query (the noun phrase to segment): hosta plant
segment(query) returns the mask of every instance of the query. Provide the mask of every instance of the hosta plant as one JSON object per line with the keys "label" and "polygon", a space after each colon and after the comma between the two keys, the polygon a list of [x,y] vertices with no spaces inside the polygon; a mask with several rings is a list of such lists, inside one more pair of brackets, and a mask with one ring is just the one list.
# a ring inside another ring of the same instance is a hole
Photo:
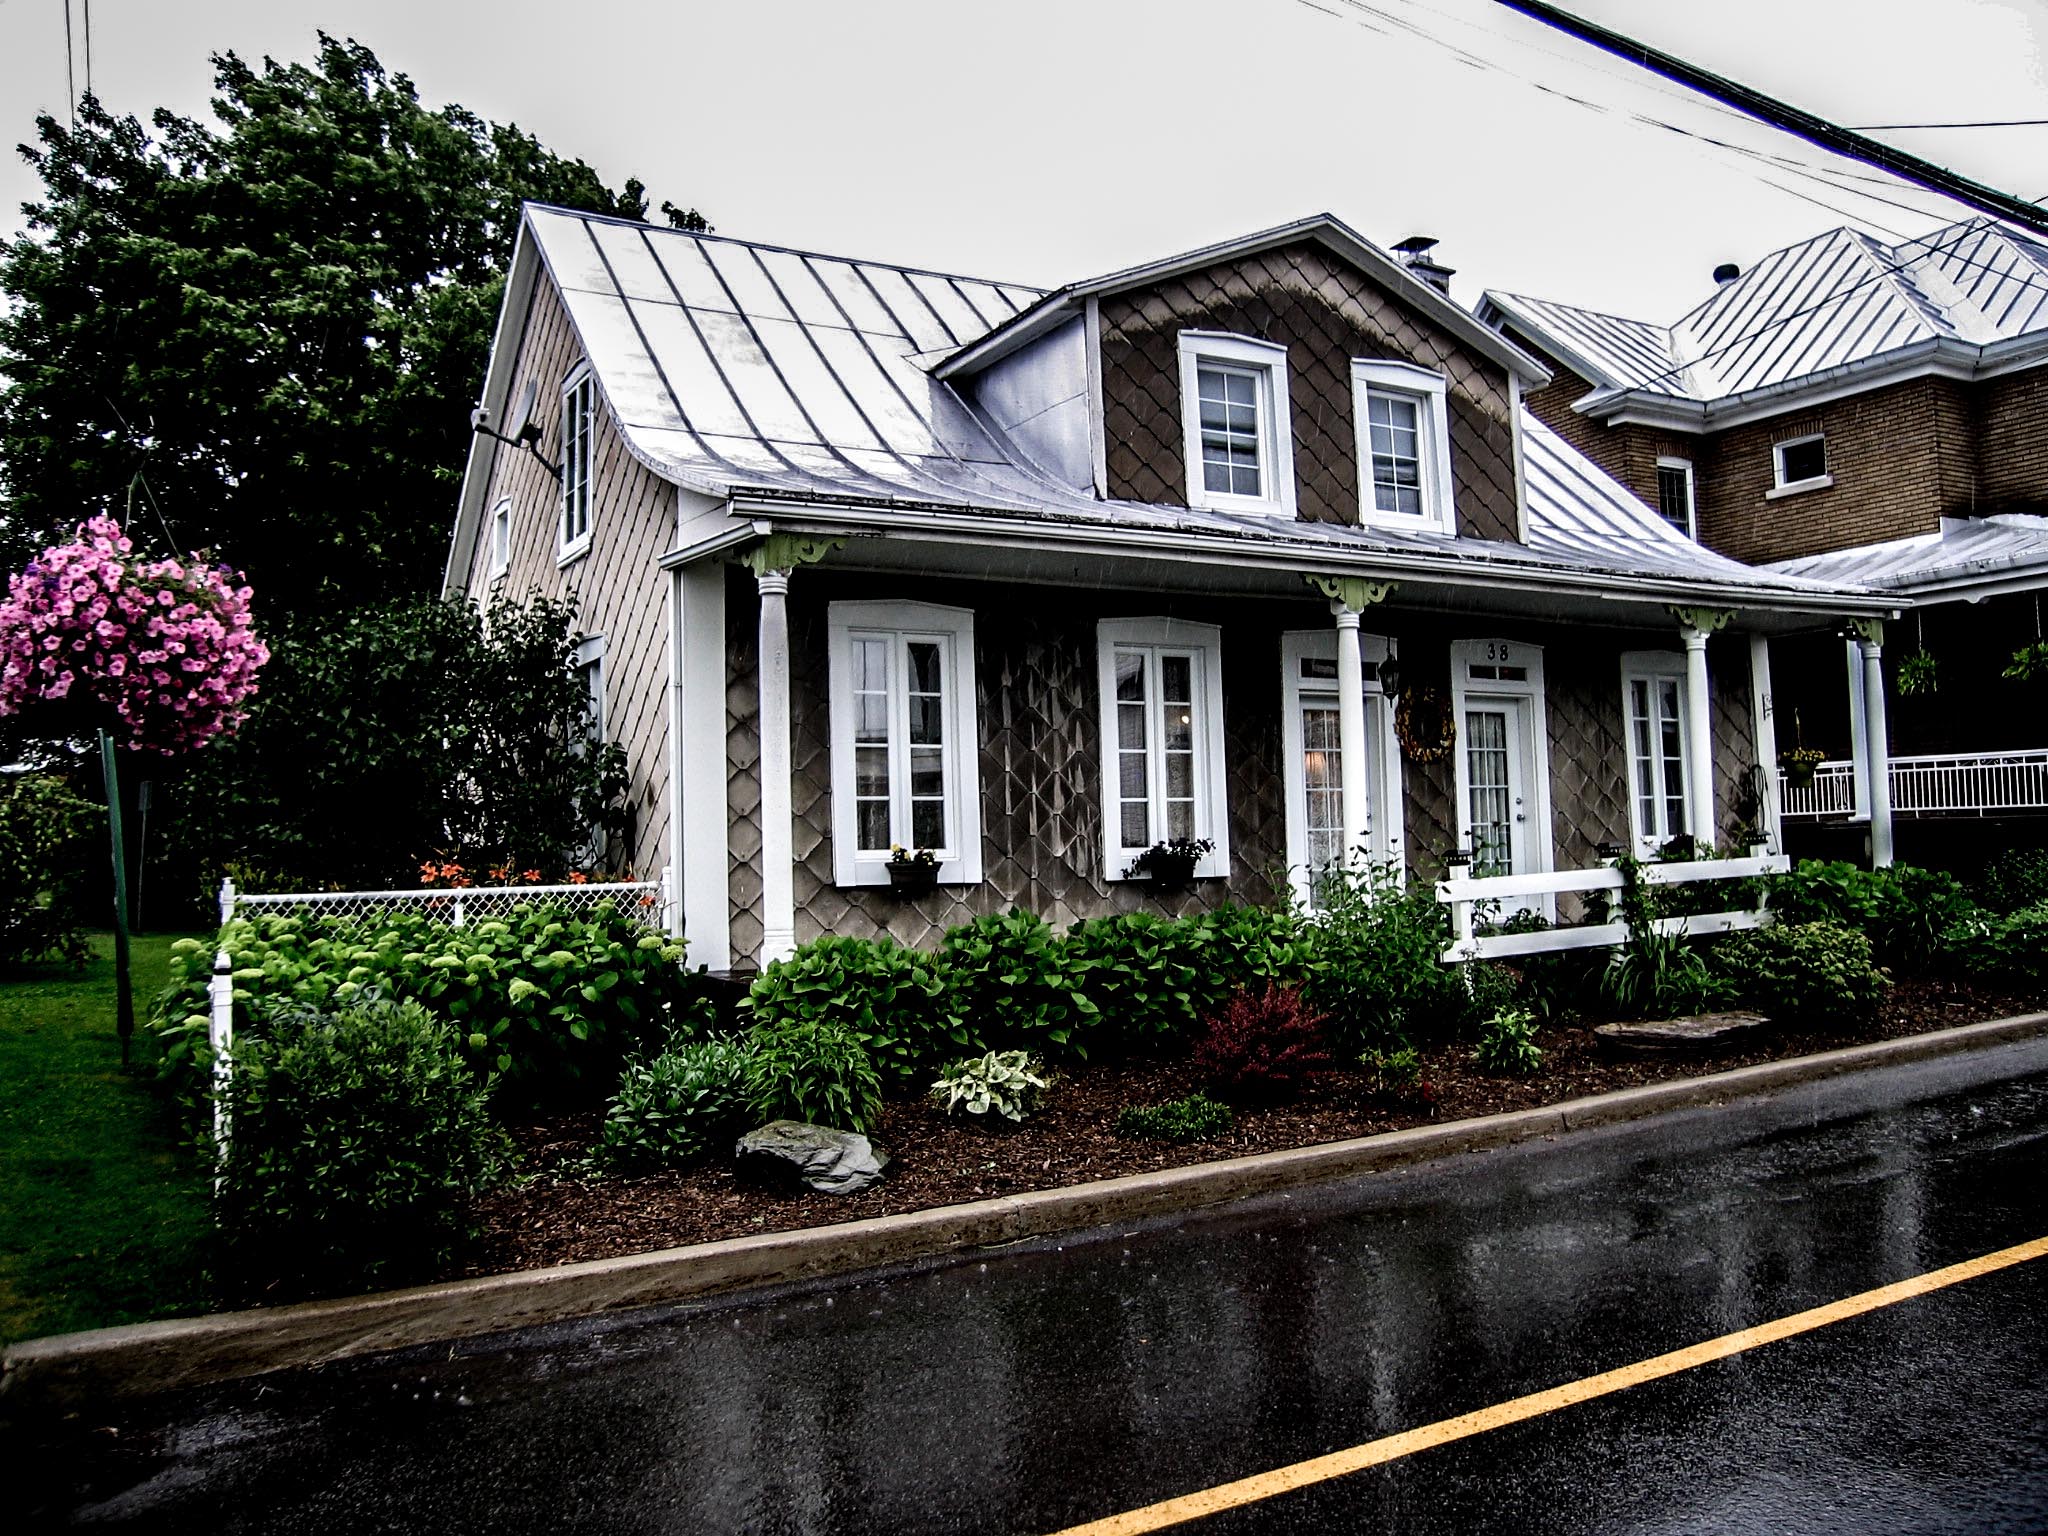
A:
{"label": "hosta plant", "polygon": [[931,1100],[949,1115],[961,1112],[977,1116],[997,1115],[1012,1122],[1021,1122],[1039,1106],[1050,1082],[1038,1060],[1023,1050],[996,1051],[954,1063],[936,1080],[930,1091]]}

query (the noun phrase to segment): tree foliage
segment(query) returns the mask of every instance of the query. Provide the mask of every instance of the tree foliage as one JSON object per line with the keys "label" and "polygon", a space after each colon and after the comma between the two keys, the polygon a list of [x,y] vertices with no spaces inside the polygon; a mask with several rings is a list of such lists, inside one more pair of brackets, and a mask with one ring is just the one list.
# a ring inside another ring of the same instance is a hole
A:
{"label": "tree foliage", "polygon": [[379,596],[432,591],[442,561],[468,434],[464,408],[476,395],[524,198],[639,219],[647,209],[639,182],[613,193],[583,161],[562,159],[514,126],[491,124],[460,107],[424,108],[407,76],[389,74],[367,47],[323,35],[312,66],[216,55],[215,124],[158,110],[149,129],[84,98],[74,127],[48,114],[38,119],[39,147],[21,147],[46,186],[25,233],[0,252],[0,555],[9,567],[87,515],[110,512],[176,549],[206,548],[247,573],[271,613],[326,611]]}

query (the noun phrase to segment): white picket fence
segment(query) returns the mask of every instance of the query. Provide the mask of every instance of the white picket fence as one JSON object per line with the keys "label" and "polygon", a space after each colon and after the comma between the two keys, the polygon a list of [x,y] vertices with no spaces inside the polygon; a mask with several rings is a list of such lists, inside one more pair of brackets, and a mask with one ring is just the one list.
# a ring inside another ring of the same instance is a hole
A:
{"label": "white picket fence", "polygon": [[[253,894],[238,890],[230,879],[223,879],[219,894],[219,914],[222,930],[238,915],[294,910],[345,918],[418,910],[459,928],[481,917],[506,915],[521,906],[541,903],[577,914],[589,911],[607,898],[616,902],[620,911],[657,931],[666,931],[674,903],[673,866],[664,866],[659,880],[486,887],[440,887],[379,891]],[[232,958],[224,947],[217,949],[209,991],[209,1044],[212,1055],[214,1136],[217,1148],[226,1146],[225,1100],[234,1036]]]}
{"label": "white picket fence", "polygon": [[[1436,883],[1437,899],[1449,907],[1454,939],[1441,958],[1448,963],[1620,945],[1628,939],[1628,928],[1622,921],[1546,928],[1530,932],[1479,934],[1480,907],[1502,912],[1515,910],[1533,900],[1567,893],[1608,892],[1618,895],[1626,884],[1622,869],[1611,864],[1591,869],[1502,876],[1450,878]],[[1662,887],[1753,878],[1789,871],[1790,858],[1756,847],[1746,858],[1638,864],[1637,877],[1646,885]],[[1769,911],[1744,909],[1656,919],[1653,925],[1658,933],[1699,935],[1767,926],[1775,919]]]}
{"label": "white picket fence", "polygon": [[[1888,760],[1893,816],[1979,815],[2018,810],[2048,809],[2048,748],[1978,753],[1901,756]],[[1855,815],[1854,764],[1845,760],[1818,763],[1811,783],[1794,787],[1780,769],[1782,815],[1788,818],[1845,818]]]}

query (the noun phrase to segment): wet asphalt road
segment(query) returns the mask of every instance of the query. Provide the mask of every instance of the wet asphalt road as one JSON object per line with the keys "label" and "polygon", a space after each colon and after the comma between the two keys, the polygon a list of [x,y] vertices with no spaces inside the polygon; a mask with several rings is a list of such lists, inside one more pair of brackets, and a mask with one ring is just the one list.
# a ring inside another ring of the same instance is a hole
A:
{"label": "wet asphalt road", "polygon": [[[284,1375],[143,1404],[119,1420],[14,1442],[8,1504],[38,1525],[84,1523],[191,1532],[1043,1532],[1283,1465],[1584,1376],[2048,1234],[2048,1041],[1801,1090],[1761,1107],[1699,1111],[1233,1208],[1228,1214],[1009,1249],[997,1256]],[[2048,1261],[2043,1259],[1697,1370],[1182,1528],[1196,1532],[2048,1532]]]}

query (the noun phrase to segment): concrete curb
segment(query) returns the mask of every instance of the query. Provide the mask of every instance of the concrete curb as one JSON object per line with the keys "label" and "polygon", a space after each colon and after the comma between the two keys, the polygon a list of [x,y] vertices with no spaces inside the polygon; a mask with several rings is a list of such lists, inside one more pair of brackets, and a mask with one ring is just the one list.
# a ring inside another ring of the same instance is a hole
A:
{"label": "concrete curb", "polygon": [[899,1215],[355,1297],[125,1326],[27,1341],[8,1350],[0,1367],[0,1421],[80,1409],[96,1400],[144,1395],[422,1344],[451,1341],[627,1309],[675,1303],[758,1286],[821,1278],[1070,1231],[1170,1214],[1434,1159],[1774,1092],[1848,1073],[1998,1046],[2048,1033],[2048,1013],[2034,1013],[1815,1055],[1639,1087],[1546,1107]]}

